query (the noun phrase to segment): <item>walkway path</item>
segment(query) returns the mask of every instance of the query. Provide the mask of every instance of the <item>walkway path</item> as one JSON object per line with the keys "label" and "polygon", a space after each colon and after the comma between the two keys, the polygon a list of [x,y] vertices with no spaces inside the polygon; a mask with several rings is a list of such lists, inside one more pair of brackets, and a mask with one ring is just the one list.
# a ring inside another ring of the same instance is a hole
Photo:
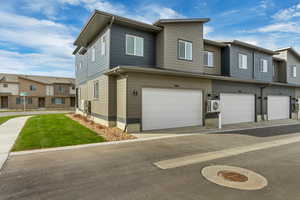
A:
{"label": "walkway path", "polygon": [[10,152],[15,142],[25,123],[30,116],[26,116],[24,117],[20,117],[11,119],[6,122],[0,126],[0,171],[2,167],[7,159]]}
{"label": "walkway path", "polygon": [[55,110],[51,111],[42,110],[40,111],[18,111],[4,112],[0,112],[0,117],[8,116],[21,115],[28,115],[45,114],[49,114],[62,113],[66,113],[75,112],[72,110],[65,110],[53,111]]}

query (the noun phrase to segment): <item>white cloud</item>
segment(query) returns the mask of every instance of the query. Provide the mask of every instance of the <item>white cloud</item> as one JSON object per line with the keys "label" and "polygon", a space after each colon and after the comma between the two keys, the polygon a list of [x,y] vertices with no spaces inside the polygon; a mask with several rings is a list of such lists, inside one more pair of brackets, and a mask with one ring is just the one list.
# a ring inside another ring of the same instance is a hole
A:
{"label": "white cloud", "polygon": [[300,25],[296,23],[292,22],[287,22],[289,23],[279,23],[268,25],[264,27],[258,29],[259,32],[283,32],[296,33],[300,33]]}
{"label": "white cloud", "polygon": [[279,11],[274,15],[272,16],[275,20],[286,21],[284,20],[289,20],[296,17],[300,17],[300,2],[299,4],[293,5],[293,6],[289,8],[283,9]]}
{"label": "white cloud", "polygon": [[214,28],[212,26],[204,25],[203,29],[203,33],[204,37],[205,38],[209,37],[209,34],[213,32],[214,32]]}

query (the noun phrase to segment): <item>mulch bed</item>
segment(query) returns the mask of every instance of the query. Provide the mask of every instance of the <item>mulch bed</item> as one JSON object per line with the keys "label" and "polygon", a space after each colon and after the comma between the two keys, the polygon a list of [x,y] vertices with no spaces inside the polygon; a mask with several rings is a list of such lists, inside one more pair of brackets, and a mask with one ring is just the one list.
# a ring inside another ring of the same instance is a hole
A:
{"label": "mulch bed", "polygon": [[124,132],[120,129],[116,127],[108,127],[94,122],[86,117],[79,114],[66,114],[66,116],[67,116],[73,120],[76,121],[82,125],[92,130],[98,134],[106,139],[106,141],[116,141],[132,139],[136,139],[136,137],[126,132]]}

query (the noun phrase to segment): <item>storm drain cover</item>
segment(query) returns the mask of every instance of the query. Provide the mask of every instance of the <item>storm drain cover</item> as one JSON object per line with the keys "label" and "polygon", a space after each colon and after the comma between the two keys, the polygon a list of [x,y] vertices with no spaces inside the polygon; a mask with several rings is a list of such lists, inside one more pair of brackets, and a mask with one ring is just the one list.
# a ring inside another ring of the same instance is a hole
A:
{"label": "storm drain cover", "polygon": [[216,184],[227,187],[243,190],[258,190],[263,188],[267,186],[268,183],[266,179],[262,176],[252,171],[242,168],[230,166],[214,165],[216,166],[209,166],[202,169],[202,175],[208,180]]}

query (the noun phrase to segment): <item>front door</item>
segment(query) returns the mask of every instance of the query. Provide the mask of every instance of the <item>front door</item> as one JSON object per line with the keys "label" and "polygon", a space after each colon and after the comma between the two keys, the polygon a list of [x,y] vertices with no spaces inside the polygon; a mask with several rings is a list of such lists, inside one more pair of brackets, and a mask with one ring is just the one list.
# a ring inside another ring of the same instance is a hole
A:
{"label": "front door", "polygon": [[71,97],[70,100],[70,105],[71,107],[75,107],[75,97]]}
{"label": "front door", "polygon": [[1,108],[8,108],[8,97],[6,96],[1,96]]}
{"label": "front door", "polygon": [[45,98],[39,98],[38,101],[38,105],[40,108],[44,108],[45,106]]}

